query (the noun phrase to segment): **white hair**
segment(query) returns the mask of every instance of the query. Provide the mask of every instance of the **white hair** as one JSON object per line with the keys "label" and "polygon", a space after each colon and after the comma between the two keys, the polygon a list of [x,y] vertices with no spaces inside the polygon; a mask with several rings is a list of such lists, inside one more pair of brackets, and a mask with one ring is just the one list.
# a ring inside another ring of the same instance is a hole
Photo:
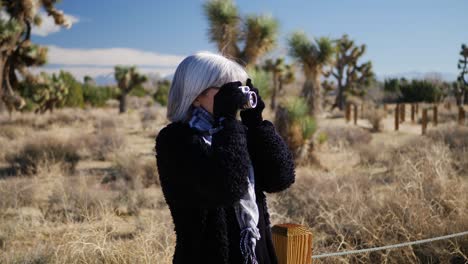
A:
{"label": "white hair", "polygon": [[235,62],[221,55],[208,52],[200,52],[193,55],[186,57],[177,67],[171,86],[168,97],[167,118],[173,122],[179,121],[186,122],[190,119],[193,101],[205,90],[210,87],[220,87],[224,84],[229,82],[238,81],[245,83],[248,77],[244,68]]}

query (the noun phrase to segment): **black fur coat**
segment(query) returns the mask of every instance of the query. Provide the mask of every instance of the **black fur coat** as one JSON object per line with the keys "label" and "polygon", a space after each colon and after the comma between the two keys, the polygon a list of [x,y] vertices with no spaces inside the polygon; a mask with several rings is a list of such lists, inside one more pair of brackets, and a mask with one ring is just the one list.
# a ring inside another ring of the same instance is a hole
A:
{"label": "black fur coat", "polygon": [[264,192],[279,192],[289,187],[295,181],[294,163],[291,154],[283,140],[277,133],[272,123],[266,120],[256,127],[247,129],[239,120],[224,120],[223,129],[213,135],[211,147],[205,143],[196,130],[191,128],[186,123],[176,122],[170,124],[161,130],[156,139],[155,147],[157,164],[162,190],[172,215],[176,234],[176,245],[173,263],[243,263],[240,251],[240,232],[233,206],[247,190],[248,182],[249,157],[254,167],[256,199],[260,216],[258,227],[262,238],[257,242],[256,251],[258,263],[277,263],[271,238],[269,217]]}

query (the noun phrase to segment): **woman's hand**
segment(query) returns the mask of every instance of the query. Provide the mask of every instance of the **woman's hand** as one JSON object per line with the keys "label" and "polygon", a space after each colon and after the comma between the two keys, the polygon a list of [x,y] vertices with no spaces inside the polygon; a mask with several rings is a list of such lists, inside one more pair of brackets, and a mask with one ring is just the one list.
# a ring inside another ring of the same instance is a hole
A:
{"label": "woman's hand", "polygon": [[238,80],[237,82],[232,82],[224,84],[217,93],[214,97],[213,111],[215,119],[218,119],[222,117],[229,119],[235,119],[238,111],[244,100],[244,96],[242,92],[238,87],[242,85]]}
{"label": "woman's hand", "polygon": [[265,107],[265,103],[264,102],[260,96],[259,91],[256,87],[254,87],[250,79],[247,79],[247,81],[246,85],[249,86],[250,90],[251,91],[255,92],[257,96],[257,104],[255,108],[247,109],[240,112],[240,114],[243,124],[247,126],[248,127],[255,127],[260,124],[263,120],[262,113]]}

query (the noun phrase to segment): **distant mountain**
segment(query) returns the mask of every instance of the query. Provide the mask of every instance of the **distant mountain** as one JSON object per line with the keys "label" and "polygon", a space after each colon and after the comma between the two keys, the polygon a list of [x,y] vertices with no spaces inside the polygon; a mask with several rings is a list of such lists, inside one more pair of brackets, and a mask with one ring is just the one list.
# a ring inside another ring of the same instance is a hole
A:
{"label": "distant mountain", "polygon": [[432,78],[436,77],[449,82],[456,81],[457,77],[457,74],[453,73],[441,72],[428,72],[408,71],[410,72],[405,72],[390,74],[378,74],[377,77],[378,80],[382,81],[388,78],[402,78],[402,77],[410,80],[413,79],[421,79]]}
{"label": "distant mountain", "polygon": [[[96,76],[94,79],[97,85],[101,86],[110,85],[116,85],[117,83],[116,81],[113,73],[108,73],[110,74],[104,74]],[[155,81],[163,79],[166,79],[172,81],[173,75],[175,74],[171,74],[164,76],[159,75],[161,74],[155,73],[151,73],[149,74],[145,74],[147,75],[149,80],[151,81]]]}

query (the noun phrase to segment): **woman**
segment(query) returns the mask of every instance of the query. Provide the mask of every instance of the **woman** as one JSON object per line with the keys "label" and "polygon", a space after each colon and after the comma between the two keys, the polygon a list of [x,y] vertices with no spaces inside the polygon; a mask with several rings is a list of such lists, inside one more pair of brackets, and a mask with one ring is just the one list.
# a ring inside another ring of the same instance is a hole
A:
{"label": "woman", "polygon": [[[177,240],[173,263],[277,263],[271,237],[269,217],[264,192],[279,192],[289,187],[295,179],[292,156],[285,143],[276,132],[272,123],[262,118],[262,112],[265,107],[264,103],[242,67],[236,63],[220,55],[204,52],[187,57],[178,66],[169,92],[167,118],[173,122],[161,130],[156,139],[156,158],[162,189],[173,218]],[[238,111],[245,103],[245,96],[239,88],[246,79],[246,84],[258,95],[258,102],[255,108],[240,111],[241,121],[236,120]]]}

